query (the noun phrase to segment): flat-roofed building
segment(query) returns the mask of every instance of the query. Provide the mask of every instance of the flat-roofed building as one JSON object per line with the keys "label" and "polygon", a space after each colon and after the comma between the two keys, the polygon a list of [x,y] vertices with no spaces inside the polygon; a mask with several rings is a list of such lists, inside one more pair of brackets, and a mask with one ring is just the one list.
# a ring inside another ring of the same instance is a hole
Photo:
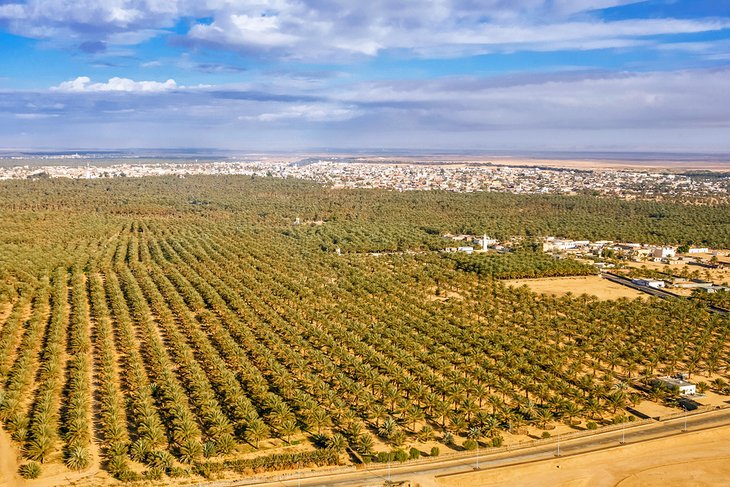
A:
{"label": "flat-roofed building", "polygon": [[696,395],[696,384],[686,381],[683,375],[680,375],[672,377],[659,377],[654,380],[654,384],[662,384],[671,390],[683,395]]}

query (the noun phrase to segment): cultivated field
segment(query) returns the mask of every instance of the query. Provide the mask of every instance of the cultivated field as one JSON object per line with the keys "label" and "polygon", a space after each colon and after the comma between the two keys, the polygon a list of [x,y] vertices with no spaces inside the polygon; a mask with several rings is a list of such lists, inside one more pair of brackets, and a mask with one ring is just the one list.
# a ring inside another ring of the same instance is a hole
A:
{"label": "cultivated field", "polygon": [[578,277],[567,277],[524,279],[516,279],[503,281],[505,285],[517,287],[526,285],[534,292],[542,294],[547,294],[555,296],[563,296],[569,293],[574,295],[587,294],[598,298],[604,300],[624,298],[632,299],[637,298],[642,298],[647,295],[636,290],[613,282],[598,276],[582,276]]}
{"label": "cultivated field", "polygon": [[[647,299],[602,300],[579,294],[554,296],[504,284],[494,277],[545,276],[587,272],[582,264],[548,258],[527,242],[512,253],[468,256],[433,252],[459,219],[483,218],[516,228],[556,225],[564,211],[583,215],[570,225],[586,225],[591,214],[601,215],[595,226],[623,228],[621,217],[627,210],[649,213],[657,206],[585,198],[527,198],[518,201],[503,195],[400,194],[376,191],[330,191],[311,183],[260,178],[189,177],[99,181],[16,181],[0,183],[0,420],[7,434],[0,438],[2,478],[39,476],[48,486],[92,476],[89,482],[158,481],[167,483],[239,478],[267,472],[367,462],[388,462],[534,439],[557,431],[587,429],[630,419],[625,407],[649,400],[677,408],[671,393],[637,388],[644,376],[705,369],[719,379],[709,386],[717,392],[726,393],[730,322],[725,315],[711,314],[701,303]],[[690,218],[696,232],[728,233],[704,208],[704,220]],[[695,212],[695,208],[663,205],[667,212]],[[515,201],[511,224],[503,215]]]}

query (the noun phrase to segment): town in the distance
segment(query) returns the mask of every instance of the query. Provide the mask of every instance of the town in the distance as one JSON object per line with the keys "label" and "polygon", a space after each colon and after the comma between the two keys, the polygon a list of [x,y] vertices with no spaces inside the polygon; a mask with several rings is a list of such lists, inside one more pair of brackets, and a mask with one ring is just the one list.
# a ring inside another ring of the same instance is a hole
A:
{"label": "town in the distance", "polygon": [[377,188],[401,191],[432,190],[464,192],[492,191],[519,194],[586,194],[632,199],[677,199],[698,202],[727,202],[730,191],[730,179],[722,164],[714,164],[715,170],[692,170],[690,165],[680,165],[673,170],[661,169],[663,164],[619,161],[549,161],[460,156],[455,158],[358,156],[248,156],[198,160],[189,158],[166,160],[162,158],[107,158],[103,155],[69,153],[61,156],[3,156],[0,152],[0,180],[48,177],[80,178],[87,179],[122,177],[210,175],[250,175],[299,178],[319,182],[335,188]]}

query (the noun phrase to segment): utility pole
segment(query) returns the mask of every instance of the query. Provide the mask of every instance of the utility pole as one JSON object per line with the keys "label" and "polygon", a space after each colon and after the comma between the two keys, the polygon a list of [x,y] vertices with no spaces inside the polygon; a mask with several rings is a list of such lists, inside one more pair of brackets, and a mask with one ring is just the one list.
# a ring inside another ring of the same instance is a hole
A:
{"label": "utility pole", "polygon": [[476,444],[476,470],[479,470],[479,442],[477,439]]}
{"label": "utility pole", "polygon": [[557,451],[555,456],[558,457],[562,456],[561,455],[560,446],[560,433],[558,433],[557,442]]}

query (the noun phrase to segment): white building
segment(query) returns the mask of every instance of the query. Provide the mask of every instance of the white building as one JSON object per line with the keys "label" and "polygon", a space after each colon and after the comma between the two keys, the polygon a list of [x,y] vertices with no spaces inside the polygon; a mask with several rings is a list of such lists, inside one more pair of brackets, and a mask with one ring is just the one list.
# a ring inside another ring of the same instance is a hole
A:
{"label": "white building", "polygon": [[671,247],[659,247],[653,249],[652,254],[653,258],[663,259],[673,257],[676,255],[675,249]]}
{"label": "white building", "polygon": [[708,293],[725,292],[730,292],[730,287],[722,286],[718,286],[712,285],[703,289]]}
{"label": "white building", "polygon": [[642,286],[650,287],[655,288],[665,288],[665,282],[661,280],[641,279],[632,279],[632,283]]}
{"label": "white building", "polygon": [[708,253],[709,253],[709,249],[707,248],[690,248],[688,252],[689,254]]}
{"label": "white building", "polygon": [[543,252],[558,251],[563,251],[573,249],[577,246],[575,241],[567,239],[548,238],[544,241],[543,246]]}
{"label": "white building", "polygon": [[489,246],[494,245],[498,243],[498,240],[488,237],[485,233],[481,239],[477,239],[476,242],[477,243],[481,246],[483,250],[486,250]]}
{"label": "white building", "polygon": [[462,252],[464,252],[468,254],[472,254],[474,252],[474,248],[470,246],[461,246],[463,247],[458,247],[457,251]]}
{"label": "white building", "polygon": [[663,384],[671,390],[675,391],[682,395],[696,395],[696,385],[690,382],[686,381],[682,375],[672,377],[661,377],[657,378],[655,382]]}

